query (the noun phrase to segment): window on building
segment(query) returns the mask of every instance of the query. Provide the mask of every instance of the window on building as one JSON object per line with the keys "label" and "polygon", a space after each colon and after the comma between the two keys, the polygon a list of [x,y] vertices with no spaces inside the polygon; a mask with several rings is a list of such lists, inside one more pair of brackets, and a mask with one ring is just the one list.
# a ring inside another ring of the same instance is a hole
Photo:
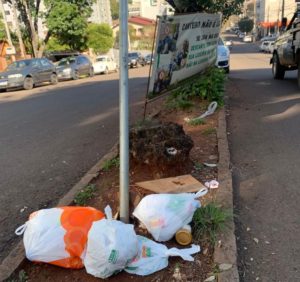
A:
{"label": "window on building", "polygon": [[6,9],[5,14],[6,15],[10,15],[10,11],[7,11]]}

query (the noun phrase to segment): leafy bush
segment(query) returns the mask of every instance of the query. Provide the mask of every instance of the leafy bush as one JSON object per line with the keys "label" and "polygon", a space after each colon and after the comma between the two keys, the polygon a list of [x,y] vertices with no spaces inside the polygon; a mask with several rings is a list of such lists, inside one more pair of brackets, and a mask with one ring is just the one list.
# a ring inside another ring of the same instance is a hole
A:
{"label": "leafy bush", "polygon": [[204,100],[208,100],[209,102],[216,101],[220,107],[224,105],[224,91],[225,75],[224,70],[218,69],[213,67],[209,69],[204,74],[198,75],[186,80],[180,84],[180,86],[173,90],[171,90],[171,93],[168,99],[167,106],[171,108],[186,109],[192,107],[194,104],[192,100],[195,97],[199,97]]}

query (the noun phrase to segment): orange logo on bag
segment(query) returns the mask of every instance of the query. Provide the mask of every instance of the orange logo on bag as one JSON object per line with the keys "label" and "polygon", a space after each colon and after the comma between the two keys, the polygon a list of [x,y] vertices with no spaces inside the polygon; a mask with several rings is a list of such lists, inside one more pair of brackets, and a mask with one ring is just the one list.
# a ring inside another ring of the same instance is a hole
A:
{"label": "orange logo on bag", "polygon": [[51,262],[53,264],[67,268],[82,268],[83,264],[80,257],[85,248],[87,241],[87,236],[93,222],[104,218],[104,214],[100,211],[93,208],[85,207],[62,207],[63,211],[61,218],[61,226],[67,231],[64,237],[65,247],[66,251],[70,254],[70,257],[64,259]]}

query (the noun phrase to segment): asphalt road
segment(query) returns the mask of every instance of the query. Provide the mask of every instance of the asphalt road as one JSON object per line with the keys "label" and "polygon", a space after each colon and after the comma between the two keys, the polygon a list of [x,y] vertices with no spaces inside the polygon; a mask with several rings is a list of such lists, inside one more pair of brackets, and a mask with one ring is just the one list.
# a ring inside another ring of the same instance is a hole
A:
{"label": "asphalt road", "polygon": [[[47,86],[36,88],[30,91],[16,91],[4,93],[0,93],[0,231],[0,261],[5,257],[15,244],[17,239],[14,233],[15,228],[25,222],[31,212],[41,208],[52,206],[108,151],[117,140],[119,131],[118,94],[118,74],[110,74],[74,81],[64,82],[54,86]],[[143,107],[149,67],[130,70],[129,90],[130,94],[131,119],[140,119]]]}
{"label": "asphalt road", "polygon": [[273,80],[269,60],[271,55],[257,53],[258,47],[254,44],[235,43],[232,51],[231,62],[231,72],[229,76],[229,89],[227,105],[228,111],[228,129],[235,196],[235,204],[238,251],[240,263],[239,267],[241,280],[249,282],[258,281],[294,282],[300,280],[300,203],[300,132],[299,128],[300,120],[300,92],[297,87],[296,72],[288,73],[286,79],[281,81]]}

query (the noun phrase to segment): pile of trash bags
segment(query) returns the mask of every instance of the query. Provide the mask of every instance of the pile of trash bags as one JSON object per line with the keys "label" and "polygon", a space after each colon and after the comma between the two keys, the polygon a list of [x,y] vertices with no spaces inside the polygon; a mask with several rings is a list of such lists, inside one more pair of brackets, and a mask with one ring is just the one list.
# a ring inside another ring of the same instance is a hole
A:
{"label": "pile of trash bags", "polygon": [[[194,260],[191,255],[200,252],[200,246],[193,245],[189,248],[182,249],[174,248],[168,249],[165,245],[136,234],[133,225],[124,223],[113,219],[111,209],[108,205],[105,209],[105,214],[91,207],[60,207],[40,210],[31,214],[28,221],[14,232],[18,235],[24,234],[23,240],[27,259],[31,261],[48,263],[67,268],[85,268],[88,273],[99,278],[105,278],[124,270],[129,273],[143,276],[148,275],[167,267],[169,256],[178,256],[185,260],[190,261]],[[190,193],[174,194],[154,194],[144,197],[132,214],[141,221],[155,240],[161,242],[170,240],[180,228],[191,222],[195,210],[200,207],[200,203],[197,199],[207,193],[207,189],[203,189],[195,194]]]}

